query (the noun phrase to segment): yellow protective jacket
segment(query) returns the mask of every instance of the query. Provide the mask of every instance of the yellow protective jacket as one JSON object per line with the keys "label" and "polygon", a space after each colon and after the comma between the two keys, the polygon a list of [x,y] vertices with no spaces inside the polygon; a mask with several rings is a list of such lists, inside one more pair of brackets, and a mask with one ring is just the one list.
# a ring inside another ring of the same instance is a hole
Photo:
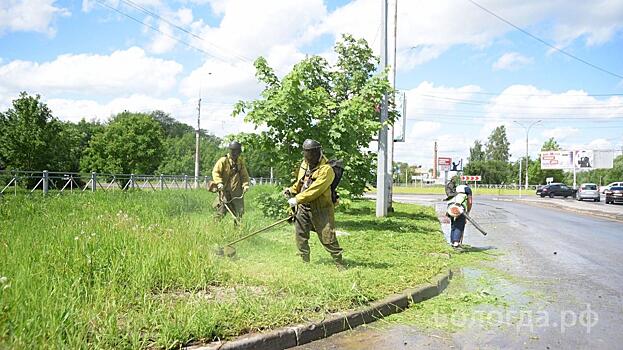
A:
{"label": "yellow protective jacket", "polygon": [[333,207],[333,203],[331,197],[331,191],[330,186],[334,179],[335,175],[333,170],[329,164],[326,157],[322,156],[318,165],[311,175],[313,180],[312,184],[304,191],[301,192],[305,174],[309,167],[308,163],[304,159],[298,171],[297,181],[290,187],[290,192],[296,195],[297,202],[300,204],[310,204],[311,209],[318,209],[330,207]]}
{"label": "yellow protective jacket", "polygon": [[234,161],[229,154],[217,160],[212,172],[212,181],[217,184],[222,183],[224,186],[224,191],[234,196],[241,196],[243,191],[242,189],[249,186],[249,176],[244,159],[240,155],[238,158],[236,163],[237,163],[238,172],[234,172],[232,168]]}

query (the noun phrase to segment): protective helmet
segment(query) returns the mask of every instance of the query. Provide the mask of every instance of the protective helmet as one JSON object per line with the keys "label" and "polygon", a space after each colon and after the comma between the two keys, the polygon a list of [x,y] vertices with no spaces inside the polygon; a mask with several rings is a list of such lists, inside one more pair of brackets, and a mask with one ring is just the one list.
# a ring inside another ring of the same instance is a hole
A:
{"label": "protective helmet", "polygon": [[465,185],[460,185],[456,187],[456,192],[459,193],[466,193],[466,190],[467,186]]}
{"label": "protective helmet", "polygon": [[241,145],[240,143],[236,141],[232,141],[229,145],[228,148],[231,150],[241,150]]}
{"label": "protective helmet", "polygon": [[319,149],[321,148],[321,144],[318,142],[314,140],[310,139],[306,139],[303,144],[303,150],[307,151],[312,150]]}

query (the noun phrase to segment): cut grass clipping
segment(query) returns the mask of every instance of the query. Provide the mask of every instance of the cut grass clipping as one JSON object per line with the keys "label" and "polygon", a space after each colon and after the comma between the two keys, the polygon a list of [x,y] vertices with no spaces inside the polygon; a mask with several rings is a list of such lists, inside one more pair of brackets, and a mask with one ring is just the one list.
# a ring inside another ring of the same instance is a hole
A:
{"label": "cut grass clipping", "polygon": [[173,348],[193,342],[206,342],[323,318],[325,314],[360,307],[385,296],[426,282],[448,268],[447,246],[439,230],[439,224],[433,209],[414,205],[395,204],[396,212],[385,218],[375,219],[373,202],[354,201],[349,208],[337,213],[337,226],[348,270],[339,272],[313,233],[311,238],[312,262],[305,265],[296,254],[292,225],[285,224],[236,244],[237,256],[233,259],[215,256],[214,249],[275,221],[255,209],[259,197],[275,193],[279,189],[257,186],[246,197],[246,212],[241,227],[234,227],[231,217],[216,222],[212,206],[215,196],[207,191],[109,192],[40,196],[4,197],[0,203],[0,348]]}

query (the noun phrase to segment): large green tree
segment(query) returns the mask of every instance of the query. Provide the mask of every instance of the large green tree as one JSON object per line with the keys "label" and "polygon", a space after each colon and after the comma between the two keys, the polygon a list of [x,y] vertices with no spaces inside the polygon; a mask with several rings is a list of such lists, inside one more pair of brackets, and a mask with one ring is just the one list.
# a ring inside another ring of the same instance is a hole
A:
{"label": "large green tree", "polygon": [[507,163],[510,157],[509,148],[510,144],[507,138],[505,126],[502,125],[495,128],[490,135],[488,141],[486,145],[486,159],[491,160],[499,161]]}
{"label": "large green tree", "polygon": [[475,140],[474,142],[474,146],[470,148],[470,154],[468,159],[470,162],[473,161],[483,161],[486,159],[486,155],[482,144],[479,140]]}
{"label": "large green tree", "polygon": [[[167,138],[164,143],[164,155],[157,172],[163,174],[181,174],[194,175],[196,140],[196,135],[192,132],[187,132],[181,136]],[[202,132],[200,135],[200,174],[209,176],[216,161],[221,157],[226,154],[226,150],[220,147],[222,140],[212,135]]]}
{"label": "large green tree", "polygon": [[5,112],[0,113],[0,159],[4,162],[4,166],[8,168],[26,170],[70,170],[62,168],[64,164],[63,159],[71,146],[67,144],[67,133],[62,122],[53,116],[51,110],[41,100],[39,95],[31,96],[23,91],[18,98],[12,102],[12,107]]}
{"label": "large green tree", "polygon": [[196,130],[192,126],[182,123],[178,121],[167,113],[159,110],[157,110],[150,113],[153,118],[160,123],[164,131],[165,137],[179,137],[183,136],[188,133],[192,133]]}
{"label": "large green tree", "polygon": [[[261,99],[237,103],[233,115],[245,115],[245,120],[264,128],[256,144],[265,155],[281,169],[289,169],[281,177],[292,177],[302,157],[300,152],[303,141],[308,138],[318,140],[329,157],[343,159],[346,171],[341,186],[355,194],[362,194],[367,183],[373,182],[375,176],[374,167],[376,154],[367,148],[381,126],[378,110],[383,94],[392,92],[386,72],[376,73],[378,61],[365,40],[357,40],[346,34],[336,45],[337,63],[332,67],[323,57],[311,56],[296,64],[290,72],[280,80],[263,57],[255,60],[256,76],[265,86]],[[396,114],[392,111],[389,117],[389,124],[395,120]]]}
{"label": "large green tree", "polygon": [[81,160],[81,167],[83,171],[88,172],[93,171],[111,173],[121,173],[152,174],[160,165],[164,152],[164,136],[161,124],[148,114],[140,113],[131,113],[126,111],[115,116],[106,127],[104,131],[93,136]]}

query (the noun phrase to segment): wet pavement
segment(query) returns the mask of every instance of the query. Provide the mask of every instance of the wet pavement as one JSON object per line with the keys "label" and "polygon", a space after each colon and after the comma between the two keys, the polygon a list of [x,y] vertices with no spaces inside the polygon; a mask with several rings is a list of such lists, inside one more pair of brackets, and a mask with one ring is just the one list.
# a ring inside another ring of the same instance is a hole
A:
{"label": "wet pavement", "polygon": [[[319,341],[301,346],[295,349],[448,349],[493,349],[508,348],[533,349],[623,349],[623,232],[623,223],[550,208],[538,207],[519,201],[502,201],[483,196],[476,197],[472,215],[490,234],[484,238],[468,223],[464,243],[502,253],[491,265],[507,278],[497,288],[496,292],[514,300],[510,308],[494,311],[494,326],[484,326],[478,322],[468,322],[457,332],[423,330],[407,324],[388,324],[381,321]],[[436,206],[440,212],[446,205],[438,201],[438,196],[398,195],[394,200]],[[474,281],[487,274],[475,268],[466,268],[462,273],[466,281]],[[442,227],[447,236],[447,224]]]}

